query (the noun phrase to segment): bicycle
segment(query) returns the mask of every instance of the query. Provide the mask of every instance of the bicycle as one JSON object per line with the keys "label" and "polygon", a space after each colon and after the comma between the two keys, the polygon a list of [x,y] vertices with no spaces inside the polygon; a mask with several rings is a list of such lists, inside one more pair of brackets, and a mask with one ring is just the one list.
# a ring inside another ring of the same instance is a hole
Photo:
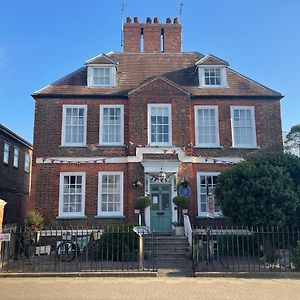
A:
{"label": "bicycle", "polygon": [[64,240],[60,242],[56,249],[56,254],[58,259],[63,262],[69,262],[73,260],[78,254],[81,255],[87,253],[89,249],[91,249],[96,240],[100,239],[98,235],[98,232],[95,232],[88,235],[79,236],[69,240]]}

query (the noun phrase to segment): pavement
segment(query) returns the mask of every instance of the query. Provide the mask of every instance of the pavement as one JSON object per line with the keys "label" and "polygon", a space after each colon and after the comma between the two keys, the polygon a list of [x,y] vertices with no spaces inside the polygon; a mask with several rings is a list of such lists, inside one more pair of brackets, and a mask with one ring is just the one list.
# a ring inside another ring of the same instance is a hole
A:
{"label": "pavement", "polygon": [[201,278],[167,277],[158,277],[156,278],[0,278],[0,299],[3,300],[51,300],[61,299],[68,300],[74,300],[78,299],[83,300],[102,299],[109,300],[128,299],[132,300],[153,299],[170,299],[174,300],[178,299],[182,300],[205,299],[213,300],[218,299],[224,300],[228,299],[255,300],[265,299],[269,300],[278,299],[283,300],[287,299],[292,300],[296,300],[300,299],[300,280],[294,279],[248,279],[226,278]]}

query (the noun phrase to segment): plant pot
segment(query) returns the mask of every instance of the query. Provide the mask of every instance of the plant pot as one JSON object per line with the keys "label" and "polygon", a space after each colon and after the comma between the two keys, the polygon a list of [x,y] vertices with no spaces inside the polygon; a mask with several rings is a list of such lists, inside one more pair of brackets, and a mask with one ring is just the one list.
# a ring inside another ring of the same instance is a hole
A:
{"label": "plant pot", "polygon": [[178,236],[183,236],[184,234],[184,226],[176,226],[175,229],[175,235]]}

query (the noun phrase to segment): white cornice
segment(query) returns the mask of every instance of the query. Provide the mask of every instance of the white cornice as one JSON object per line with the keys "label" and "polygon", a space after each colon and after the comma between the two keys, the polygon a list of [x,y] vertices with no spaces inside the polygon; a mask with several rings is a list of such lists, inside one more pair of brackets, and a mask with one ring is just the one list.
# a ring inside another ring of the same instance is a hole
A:
{"label": "white cornice", "polygon": [[194,163],[217,164],[221,164],[225,162],[232,163],[238,163],[244,160],[240,157],[208,157],[188,156],[182,148],[170,147],[166,147],[162,148],[158,147],[143,147],[139,148],[136,148],[136,156],[112,157],[112,158],[100,156],[92,157],[45,157],[47,158],[40,157],[36,158],[36,164],[48,164],[52,163],[59,164],[81,164],[106,163],[110,164],[135,163],[139,163],[143,162],[143,165],[147,160],[142,159],[144,154],[177,154],[179,162],[184,163]]}

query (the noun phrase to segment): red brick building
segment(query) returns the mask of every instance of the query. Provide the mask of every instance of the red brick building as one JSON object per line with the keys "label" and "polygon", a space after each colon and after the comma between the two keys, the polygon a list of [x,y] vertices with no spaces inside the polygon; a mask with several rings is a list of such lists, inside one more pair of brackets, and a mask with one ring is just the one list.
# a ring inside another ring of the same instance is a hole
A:
{"label": "red brick building", "polygon": [[36,103],[35,118],[33,173],[31,205],[42,213],[48,223],[67,224],[97,224],[134,222],[134,203],[139,195],[150,194],[152,203],[145,213],[146,222],[153,230],[168,232],[172,231],[172,222],[177,221],[177,211],[172,201],[183,179],[188,179],[191,189],[189,212],[191,222],[208,223],[208,214],[214,214],[214,221],[222,220],[222,215],[215,205],[214,212],[208,210],[207,199],[208,193],[214,185],[218,174],[244,158],[247,154],[257,151],[282,151],[280,105],[282,95],[232,70],[227,62],[212,55],[181,51],[181,26],[176,19],[162,24],[155,18],[153,22],[148,18],[146,23],[139,23],[137,19],[127,18],[124,28],[124,52],[112,52],[99,55],[87,61],[82,68],[33,94]]}
{"label": "red brick building", "polygon": [[[5,201],[3,224],[23,224],[27,210],[30,191],[31,168],[32,148],[31,144],[4,126],[0,124],[0,199]],[[0,225],[2,224],[0,219]]]}

